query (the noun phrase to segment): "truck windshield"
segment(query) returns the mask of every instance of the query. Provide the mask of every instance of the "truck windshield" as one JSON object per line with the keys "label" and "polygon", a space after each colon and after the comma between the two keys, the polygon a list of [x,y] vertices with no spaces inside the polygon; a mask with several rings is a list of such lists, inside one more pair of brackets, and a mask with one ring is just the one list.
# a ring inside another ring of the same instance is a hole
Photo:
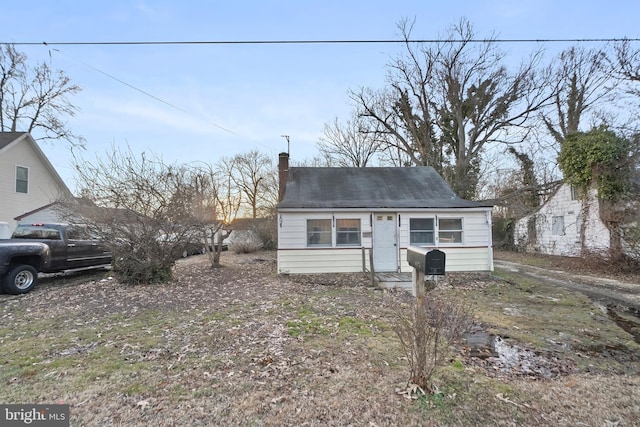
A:
{"label": "truck windshield", "polygon": [[38,225],[19,225],[13,233],[12,238],[17,239],[39,239],[56,240],[60,240],[60,231],[56,228]]}

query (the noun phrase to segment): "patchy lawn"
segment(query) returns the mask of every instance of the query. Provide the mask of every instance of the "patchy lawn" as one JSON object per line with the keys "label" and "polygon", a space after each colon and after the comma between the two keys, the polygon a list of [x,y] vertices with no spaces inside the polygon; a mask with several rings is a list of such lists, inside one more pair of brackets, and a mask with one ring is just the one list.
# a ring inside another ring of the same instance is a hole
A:
{"label": "patchy lawn", "polygon": [[223,253],[223,268],[211,269],[203,255],[179,261],[174,282],[164,285],[125,287],[103,272],[46,280],[32,293],[22,296],[0,295],[0,403],[70,403],[73,426],[282,425],[357,426],[436,425],[483,426],[487,425],[566,426],[638,425],[640,421],[640,346],[583,295],[495,272],[497,276],[451,276],[435,290],[469,302],[474,312],[474,329],[497,337],[495,354],[477,354],[461,343],[435,379],[438,393],[415,399],[406,394],[408,370],[392,325],[398,311],[410,298],[406,293],[369,288],[367,276],[355,275],[276,276],[274,253],[241,254]]}

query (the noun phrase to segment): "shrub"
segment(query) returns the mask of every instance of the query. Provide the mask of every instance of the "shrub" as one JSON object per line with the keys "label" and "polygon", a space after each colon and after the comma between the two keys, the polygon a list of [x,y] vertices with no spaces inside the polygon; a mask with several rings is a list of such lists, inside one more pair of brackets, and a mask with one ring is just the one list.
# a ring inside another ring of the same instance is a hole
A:
{"label": "shrub", "polygon": [[462,303],[453,303],[443,296],[432,291],[423,298],[419,298],[401,310],[397,317],[395,331],[400,339],[402,350],[409,363],[409,383],[416,385],[426,392],[432,391],[431,378],[436,369],[448,360],[451,344],[467,331],[471,323],[470,310]]}
{"label": "shrub", "polygon": [[143,261],[138,260],[134,257],[127,257],[125,256],[113,261],[113,269],[121,282],[127,284],[152,284],[165,283],[171,280],[173,276],[173,263],[163,262],[152,262],[147,260]]}
{"label": "shrub", "polygon": [[259,242],[251,241],[242,241],[240,242],[236,242],[229,244],[229,249],[234,252],[238,254],[247,253],[252,253],[256,252],[261,248],[261,244]]}

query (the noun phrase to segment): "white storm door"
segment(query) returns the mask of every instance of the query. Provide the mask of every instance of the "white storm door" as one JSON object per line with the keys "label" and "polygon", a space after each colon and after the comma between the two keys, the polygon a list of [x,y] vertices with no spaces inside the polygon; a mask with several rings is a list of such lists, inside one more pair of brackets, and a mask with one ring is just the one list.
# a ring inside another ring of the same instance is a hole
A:
{"label": "white storm door", "polygon": [[374,213],[373,246],[373,256],[374,270],[378,272],[396,272],[398,269],[398,255],[396,217],[396,213]]}

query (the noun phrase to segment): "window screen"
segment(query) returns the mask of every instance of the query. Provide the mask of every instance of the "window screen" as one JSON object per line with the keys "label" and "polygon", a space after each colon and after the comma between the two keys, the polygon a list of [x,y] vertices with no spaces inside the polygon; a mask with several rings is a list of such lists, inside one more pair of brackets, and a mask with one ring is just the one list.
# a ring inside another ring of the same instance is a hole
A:
{"label": "window screen", "polygon": [[307,220],[307,246],[331,246],[332,242],[332,238],[331,219],[315,219],[311,220]]}
{"label": "window screen", "polygon": [[410,245],[423,245],[434,244],[434,218],[410,218]]}
{"label": "window screen", "polygon": [[440,243],[462,243],[462,218],[441,218],[438,223],[439,225],[439,235],[438,233]]}
{"label": "window screen", "polygon": [[359,219],[336,219],[336,245],[358,246],[361,244],[360,221]]}

